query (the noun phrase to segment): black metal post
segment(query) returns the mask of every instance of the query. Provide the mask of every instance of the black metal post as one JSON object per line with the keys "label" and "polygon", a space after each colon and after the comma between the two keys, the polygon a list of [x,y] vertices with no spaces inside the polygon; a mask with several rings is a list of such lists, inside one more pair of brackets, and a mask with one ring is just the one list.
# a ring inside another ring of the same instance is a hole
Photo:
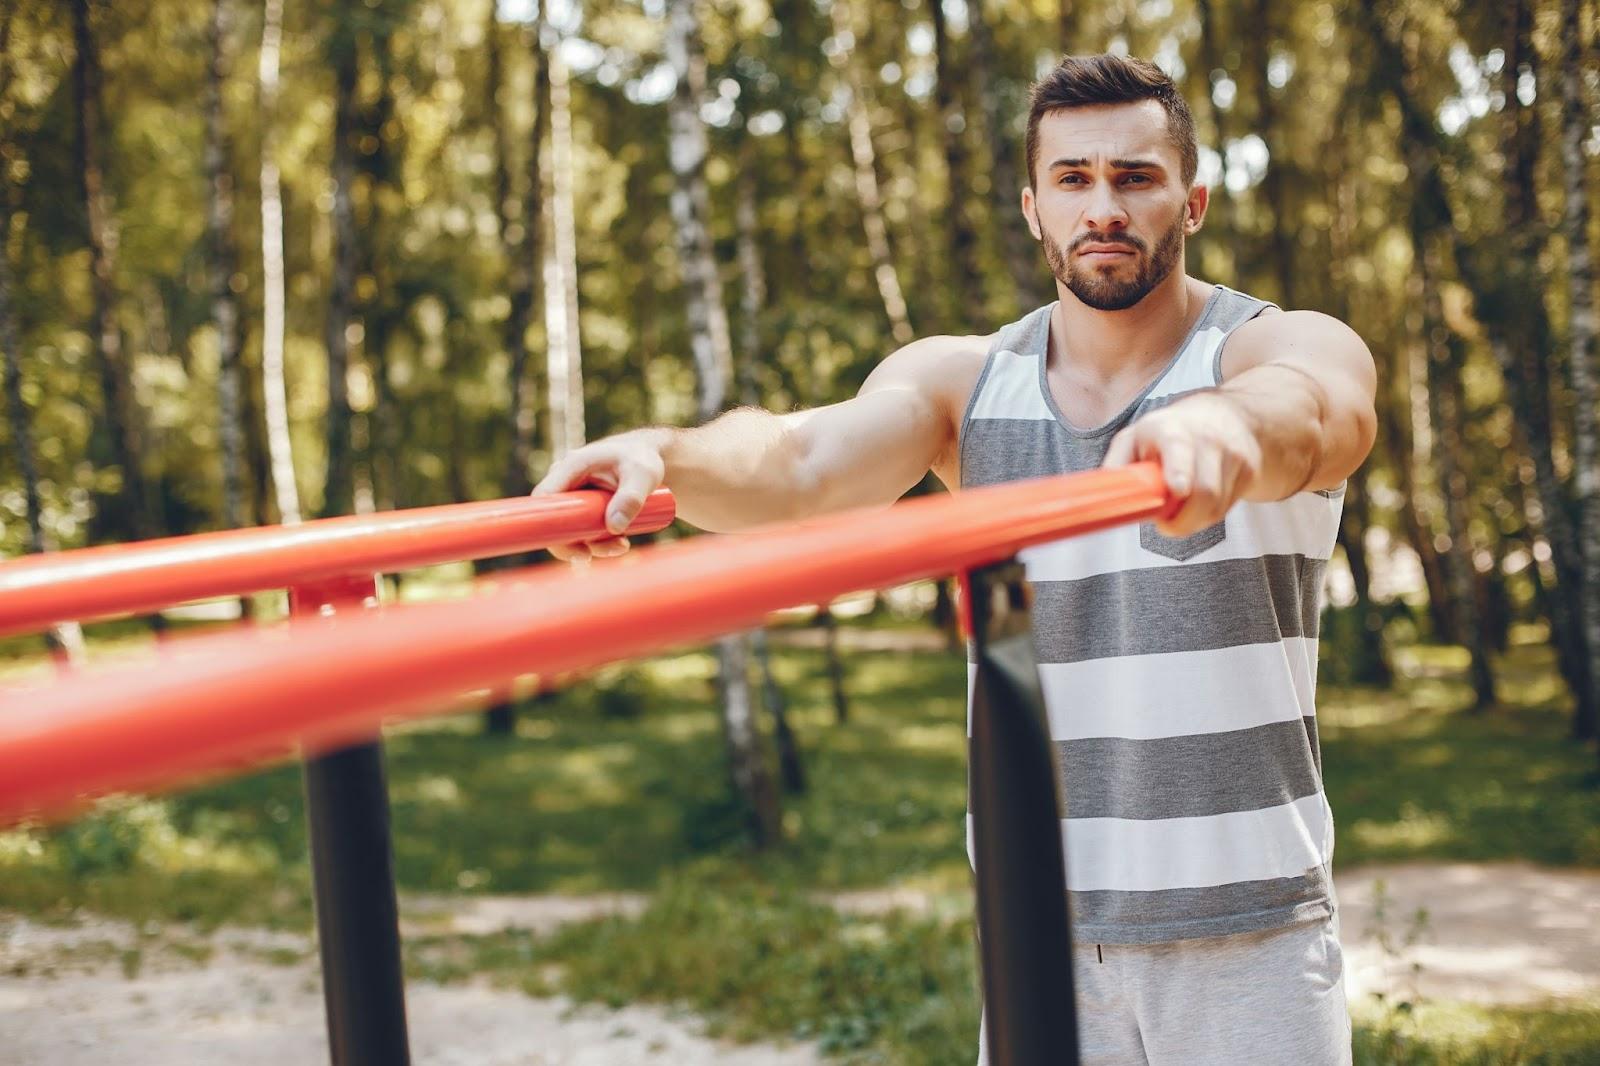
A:
{"label": "black metal post", "polygon": [[1039,681],[1029,616],[1029,590],[1015,560],[969,573],[970,612],[976,656],[969,766],[970,804],[973,818],[979,941],[990,1066],[1078,1066],[1079,1053],[1072,971],[1071,940],[1060,822],[1062,808],[1056,759]]}
{"label": "black metal post", "polygon": [[387,794],[381,745],[374,741],[307,761],[304,770],[319,940],[332,1066],[406,1066],[410,1063]]}
{"label": "black metal post", "polygon": [[[406,1066],[410,1065],[389,807],[381,743],[375,739],[305,761],[304,774],[308,827],[331,1062],[335,1066]],[[378,590],[374,576],[366,573],[298,586],[290,590],[291,617],[330,616],[344,610],[362,611],[378,606]]]}

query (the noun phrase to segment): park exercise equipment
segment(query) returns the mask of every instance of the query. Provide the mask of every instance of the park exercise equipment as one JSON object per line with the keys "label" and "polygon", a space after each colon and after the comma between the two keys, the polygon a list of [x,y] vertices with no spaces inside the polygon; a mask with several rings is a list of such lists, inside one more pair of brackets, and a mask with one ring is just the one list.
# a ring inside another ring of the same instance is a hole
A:
{"label": "park exercise equipment", "polygon": [[[1027,628],[1026,591],[1012,557],[1024,547],[1169,513],[1172,504],[1155,464],[1140,465],[977,489],[740,534],[648,547],[583,574],[548,565],[497,579],[470,599],[377,607],[373,571],[443,561],[430,536],[418,536],[408,557],[375,530],[369,556],[355,550],[307,581],[273,570],[274,580],[291,583],[295,618],[288,628],[232,631],[170,642],[158,663],[84,672],[33,689],[0,690],[0,822],[60,811],[92,794],[159,787],[242,766],[296,746],[313,758],[307,773],[308,808],[329,807],[338,815],[310,820],[330,1036],[335,1064],[409,1063],[381,754],[374,738],[385,721],[438,713],[465,691],[503,686],[519,676],[580,670],[753,626],[777,609],[957,571],[976,657],[971,784],[977,866],[979,934],[992,1061],[998,1066],[1077,1061],[1057,774]],[[59,555],[51,581],[37,578],[37,559],[0,564],[0,629],[63,621],[86,602],[98,613],[150,608],[163,569],[184,566],[183,539]],[[485,538],[457,551],[487,555],[600,536],[604,494],[591,492],[501,503],[528,508],[554,500],[568,509],[558,536],[530,520],[515,546]],[[117,554],[144,552],[147,566],[101,572],[103,582],[137,588],[139,606],[59,589],[90,584],[72,565],[107,567]],[[242,593],[219,578],[192,596]],[[670,502],[659,502],[654,520],[639,527],[656,528],[670,519]],[[406,519],[399,513],[343,522]]]}

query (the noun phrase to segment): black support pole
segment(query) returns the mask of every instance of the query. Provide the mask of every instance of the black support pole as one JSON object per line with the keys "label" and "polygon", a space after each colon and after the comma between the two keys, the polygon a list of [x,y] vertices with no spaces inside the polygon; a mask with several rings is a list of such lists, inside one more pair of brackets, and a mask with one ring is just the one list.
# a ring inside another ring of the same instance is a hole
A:
{"label": "black support pole", "polygon": [[990,1066],[1077,1066],[1079,1058],[1071,956],[1071,938],[1062,847],[1060,777],[1039,681],[1030,625],[1029,593],[1020,565],[1013,561],[969,573],[970,613],[976,657],[969,763],[970,804],[973,818],[979,941]]}
{"label": "black support pole", "polygon": [[306,761],[304,771],[319,940],[332,1066],[410,1066],[388,802],[381,745],[374,741]]}

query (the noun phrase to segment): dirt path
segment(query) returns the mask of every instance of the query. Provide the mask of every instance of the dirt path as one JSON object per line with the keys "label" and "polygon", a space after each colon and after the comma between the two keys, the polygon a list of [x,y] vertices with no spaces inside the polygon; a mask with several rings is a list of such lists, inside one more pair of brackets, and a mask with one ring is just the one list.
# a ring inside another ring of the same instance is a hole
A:
{"label": "dirt path", "polygon": [[[329,1062],[319,978],[307,938],[236,929],[203,939],[168,929],[149,937],[126,923],[95,921],[65,930],[0,915],[0,1062],[10,1066],[304,1066]],[[738,1045],[707,1038],[695,1016],[647,1006],[616,1010],[576,1005],[563,998],[538,999],[476,983],[450,986],[411,981],[406,990],[412,1052],[416,1066],[685,1066],[714,1063],[735,1066],[815,1066],[823,1060],[808,1046]]]}
{"label": "dirt path", "polygon": [[[0,1032],[6,1066],[202,1066],[279,1066],[327,1061],[319,979],[307,937],[227,929],[206,938],[173,926],[142,931],[124,923],[97,920],[62,929],[0,914]],[[1354,999],[1382,990],[1405,996],[1501,1003],[1600,999],[1600,872],[1540,870],[1527,865],[1409,864],[1354,871],[1338,878],[1349,988]],[[823,1059],[807,1046],[733,1045],[707,1038],[693,1015],[636,1006],[619,1011],[577,1006],[564,999],[536,999],[479,984],[443,986],[413,981],[406,999],[417,1066],[682,1066],[813,1066]],[[638,913],[646,901],[637,895],[592,897],[412,897],[403,904],[409,932],[487,934],[513,927],[546,932],[565,922],[611,913]],[[829,897],[840,909],[869,914],[898,909],[960,914],[971,900],[892,890]],[[1414,946],[1404,946],[1419,907],[1429,915]],[[1386,899],[1382,923],[1375,918],[1379,881]],[[1381,926],[1396,946],[1385,951],[1375,939]]]}

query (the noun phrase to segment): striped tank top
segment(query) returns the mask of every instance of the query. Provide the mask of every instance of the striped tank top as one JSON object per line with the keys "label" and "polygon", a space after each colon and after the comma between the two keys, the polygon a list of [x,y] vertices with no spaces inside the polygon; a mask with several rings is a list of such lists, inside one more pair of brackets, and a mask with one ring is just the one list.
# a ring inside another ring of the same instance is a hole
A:
{"label": "striped tank top", "polygon": [[[1181,539],[1160,535],[1152,523],[1116,528],[1027,549],[1020,557],[1033,590],[1033,628],[1040,678],[1062,775],[1067,884],[1077,939],[1105,943],[1155,943],[1270,929],[1330,915],[1333,824],[1323,789],[1314,704],[1320,591],[1342,508],[1342,492],[1304,492],[1274,503],[1239,502],[1218,525]],[[1052,304],[999,331],[970,401],[960,435],[961,484],[969,487],[1097,468],[1114,434],[1134,419],[1188,392],[1221,384],[1221,349],[1228,334],[1270,305],[1217,285],[1189,335],[1162,374],[1109,423],[1088,432],[1068,424],[1051,396],[1045,375]]]}

